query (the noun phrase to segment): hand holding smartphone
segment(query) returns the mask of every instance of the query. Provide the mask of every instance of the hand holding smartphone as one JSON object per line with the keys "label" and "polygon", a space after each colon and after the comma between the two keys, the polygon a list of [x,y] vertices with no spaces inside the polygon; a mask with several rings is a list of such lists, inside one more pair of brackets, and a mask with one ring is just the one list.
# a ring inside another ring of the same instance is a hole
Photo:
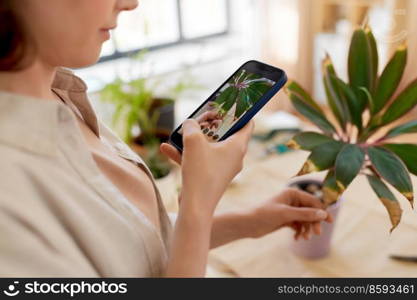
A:
{"label": "hand holding smartphone", "polygon": [[[286,83],[287,79],[285,72],[278,68],[256,61],[252,60],[245,63],[237,70],[205,101],[188,117],[196,120],[200,126],[200,128],[210,142],[217,142],[225,139],[243,127],[282,87]],[[183,148],[182,131],[182,124],[172,132],[170,136],[169,142],[182,153]]]}

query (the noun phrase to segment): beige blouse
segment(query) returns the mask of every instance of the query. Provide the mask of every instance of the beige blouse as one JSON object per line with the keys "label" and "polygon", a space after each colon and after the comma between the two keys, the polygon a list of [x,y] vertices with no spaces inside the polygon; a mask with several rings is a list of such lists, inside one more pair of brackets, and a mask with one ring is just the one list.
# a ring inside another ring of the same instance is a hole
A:
{"label": "beige blouse", "polygon": [[68,70],[59,69],[53,84],[53,91],[66,103],[43,100],[0,91],[0,276],[7,277],[137,277],[160,276],[163,272],[166,262],[172,226],[162,203],[162,199],[149,169],[140,157],[135,153],[98,119],[87,97],[85,83]]}

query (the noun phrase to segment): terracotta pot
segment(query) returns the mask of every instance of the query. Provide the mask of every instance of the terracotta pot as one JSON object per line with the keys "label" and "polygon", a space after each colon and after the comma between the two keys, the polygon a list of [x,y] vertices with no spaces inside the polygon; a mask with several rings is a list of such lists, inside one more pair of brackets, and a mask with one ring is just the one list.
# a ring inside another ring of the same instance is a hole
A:
{"label": "terracotta pot", "polygon": [[[331,214],[334,220],[333,223],[322,222],[322,231],[320,235],[315,235],[313,234],[309,240],[304,240],[301,236],[297,241],[293,241],[290,246],[293,252],[297,255],[304,258],[313,259],[324,258],[329,254],[331,247],[331,242],[336,221],[339,210],[343,201],[343,197],[334,204],[328,207],[327,211]],[[305,189],[311,184],[316,185],[321,189],[322,185],[322,181],[319,180],[309,179],[293,181],[289,186],[303,190],[309,192]]]}

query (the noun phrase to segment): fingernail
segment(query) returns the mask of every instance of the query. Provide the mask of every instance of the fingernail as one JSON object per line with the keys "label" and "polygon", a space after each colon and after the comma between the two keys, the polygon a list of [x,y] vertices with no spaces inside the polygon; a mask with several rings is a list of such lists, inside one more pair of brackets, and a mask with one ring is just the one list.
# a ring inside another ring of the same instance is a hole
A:
{"label": "fingernail", "polygon": [[318,210],[316,213],[316,217],[320,219],[324,219],[327,218],[327,212],[323,210]]}

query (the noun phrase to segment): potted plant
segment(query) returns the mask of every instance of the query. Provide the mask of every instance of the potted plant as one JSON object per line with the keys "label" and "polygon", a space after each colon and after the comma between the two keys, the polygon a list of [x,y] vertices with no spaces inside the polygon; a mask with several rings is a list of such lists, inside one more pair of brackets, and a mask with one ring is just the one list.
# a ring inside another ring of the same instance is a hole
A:
{"label": "potted plant", "polygon": [[[309,240],[298,239],[291,244],[292,251],[296,254],[303,257],[313,259],[321,258],[325,256],[329,253],[331,240],[334,227],[334,223],[323,222],[321,226],[321,231],[320,235],[313,235]],[[288,186],[303,190],[321,199],[323,195],[322,188],[323,190],[323,182],[319,180],[310,178],[306,179],[297,179]],[[328,207],[327,212],[333,217],[334,221],[337,217],[343,198]]]}
{"label": "potted plant", "polygon": [[[174,102],[181,93],[188,89],[199,87],[188,79],[182,79],[165,93],[171,97],[159,97],[154,94],[159,82],[151,82],[148,75],[142,75],[137,78],[129,80],[124,80],[119,76],[112,82],[108,84],[102,89],[100,99],[105,102],[111,102],[114,106],[114,111],[112,119],[112,125],[121,135],[124,141],[136,152],[142,157],[152,172],[155,178],[160,178],[166,176],[169,172],[172,166],[168,159],[160,153],[159,148],[160,143],[167,141],[171,132],[174,128]],[[136,56],[138,61],[142,61],[144,56],[143,51]],[[130,73],[129,78],[134,77]]]}
{"label": "potted plant", "polygon": [[332,62],[328,54],[324,59],[322,65],[323,80],[328,105],[335,121],[329,118],[313,98],[296,81],[289,81],[286,87],[287,94],[296,110],[319,128],[321,132],[303,132],[294,136],[287,146],[312,152],[297,175],[302,175],[318,171],[328,171],[322,185],[323,201],[327,207],[336,202],[356,176],[361,175],[366,176],[371,187],[387,210],[392,224],[391,233],[401,220],[402,210],[398,201],[388,186],[393,187],[407,199],[413,208],[413,188],[409,173],[417,175],[417,145],[394,143],[389,139],[404,134],[417,132],[417,120],[398,124],[404,116],[417,105],[417,80],[413,81],[400,92],[396,92],[406,65],[408,47],[404,44],[398,47],[381,74],[378,74],[378,54],[376,41],[369,25],[354,30],[351,40],[348,58],[348,82],[343,81],[336,73]]}

